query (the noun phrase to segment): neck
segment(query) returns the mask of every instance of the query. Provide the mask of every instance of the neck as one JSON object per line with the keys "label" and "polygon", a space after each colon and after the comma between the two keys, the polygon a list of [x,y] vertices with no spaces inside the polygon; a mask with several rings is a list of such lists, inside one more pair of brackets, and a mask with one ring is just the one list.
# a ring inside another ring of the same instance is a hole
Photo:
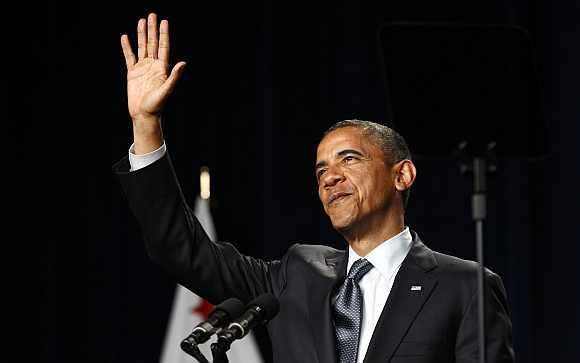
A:
{"label": "neck", "polygon": [[351,247],[359,256],[364,257],[380,244],[398,234],[404,229],[404,214],[400,211],[395,211],[375,220],[370,219],[361,222],[359,225],[341,233],[348,242]]}

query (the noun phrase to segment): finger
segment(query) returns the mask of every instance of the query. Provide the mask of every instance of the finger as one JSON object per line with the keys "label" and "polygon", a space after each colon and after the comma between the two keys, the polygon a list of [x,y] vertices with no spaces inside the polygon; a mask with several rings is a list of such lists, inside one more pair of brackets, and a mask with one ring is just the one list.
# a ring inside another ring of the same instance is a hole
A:
{"label": "finger", "polygon": [[177,83],[177,82],[181,77],[186,64],[185,62],[178,62],[173,68],[170,75],[161,87],[161,90],[163,94],[167,95],[171,93],[175,87]]}
{"label": "finger", "polygon": [[146,28],[146,20],[142,18],[142,19],[139,20],[138,25],[137,34],[138,32],[138,58],[139,60],[143,59],[148,56],[147,55],[147,51]]}
{"label": "finger", "polygon": [[159,43],[158,58],[166,63],[170,62],[169,61],[169,51],[170,47],[169,32],[169,25],[167,20],[162,20],[160,24],[160,32]]}
{"label": "finger", "polygon": [[135,63],[135,56],[133,52],[127,35],[124,33],[121,37],[121,44],[126,64],[126,65],[128,69],[132,67]]}
{"label": "finger", "polygon": [[148,26],[147,37],[147,55],[148,57],[156,59],[158,55],[158,40],[157,15],[154,13],[150,13],[147,22]]}

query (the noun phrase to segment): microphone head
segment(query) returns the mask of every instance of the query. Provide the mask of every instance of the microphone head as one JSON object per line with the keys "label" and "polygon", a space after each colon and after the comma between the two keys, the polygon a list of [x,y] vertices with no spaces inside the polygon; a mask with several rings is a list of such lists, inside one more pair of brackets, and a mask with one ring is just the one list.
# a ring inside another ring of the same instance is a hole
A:
{"label": "microphone head", "polygon": [[270,293],[266,293],[259,296],[249,303],[248,306],[255,306],[260,308],[261,321],[268,321],[272,319],[279,311],[279,301],[275,296]]}
{"label": "microphone head", "polygon": [[231,298],[224,301],[215,307],[210,316],[213,316],[215,313],[220,312],[226,313],[231,320],[241,315],[244,311],[244,305],[239,299],[235,298]]}

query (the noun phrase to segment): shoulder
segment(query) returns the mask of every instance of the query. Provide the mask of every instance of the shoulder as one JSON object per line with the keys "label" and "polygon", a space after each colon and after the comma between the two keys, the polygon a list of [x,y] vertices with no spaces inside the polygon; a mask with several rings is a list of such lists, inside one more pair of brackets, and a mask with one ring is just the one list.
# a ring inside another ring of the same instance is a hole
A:
{"label": "shoulder", "polygon": [[464,259],[451,255],[442,253],[437,251],[432,251],[435,258],[439,272],[446,272],[455,274],[459,274],[461,276],[466,274],[468,275],[476,272],[478,267],[478,263],[474,261]]}
{"label": "shoulder", "polygon": [[325,261],[329,259],[340,258],[345,254],[345,250],[339,250],[328,246],[317,244],[301,243],[297,243],[292,245],[289,249],[287,253],[289,259],[300,260],[308,263],[315,262]]}
{"label": "shoulder", "polygon": [[[445,286],[451,289],[450,291],[460,291],[464,294],[469,294],[475,291],[477,284],[477,279],[479,268],[479,263],[447,254],[432,250],[424,244],[416,232],[412,231],[413,239],[413,244],[410,251],[411,259],[432,277],[437,279],[441,285]],[[503,285],[501,277],[489,268],[485,268],[485,273],[486,287],[494,290],[499,289],[503,290]]]}
{"label": "shoulder", "polygon": [[[477,288],[477,279],[479,267],[479,263],[469,260],[459,258],[455,256],[433,251],[434,257],[437,262],[437,267],[432,271],[433,275],[437,277],[439,283],[450,288],[454,291],[460,291],[465,294],[470,295],[474,295]],[[489,268],[484,268],[485,273],[486,289],[505,295],[505,290],[501,277]]]}
{"label": "shoulder", "polygon": [[[464,259],[451,255],[443,253],[430,249],[421,239],[416,232],[411,231],[413,238],[413,243],[409,253],[415,262],[426,270],[430,271],[435,274],[440,278],[446,278],[457,281],[472,281],[476,278],[479,268],[479,263],[471,260]],[[485,272],[486,278],[494,280],[499,278],[497,274],[486,267]]]}
{"label": "shoulder", "polygon": [[[471,279],[476,275],[479,268],[479,263],[471,260],[462,259],[458,257],[434,251],[433,252],[437,265],[437,273],[455,279]],[[486,279],[494,279],[499,276],[488,268],[485,268]]]}

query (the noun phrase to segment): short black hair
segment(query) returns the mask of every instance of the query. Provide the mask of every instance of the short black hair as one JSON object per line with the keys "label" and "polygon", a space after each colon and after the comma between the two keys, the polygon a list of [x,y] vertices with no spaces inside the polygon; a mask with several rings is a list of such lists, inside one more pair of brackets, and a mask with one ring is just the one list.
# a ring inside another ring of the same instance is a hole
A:
{"label": "short black hair", "polygon": [[[397,132],[393,129],[382,124],[364,120],[351,119],[339,121],[334,124],[324,132],[322,139],[332,132],[340,128],[353,127],[362,131],[363,135],[370,138],[383,152],[384,157],[387,162],[394,164],[402,160],[407,159],[412,160],[410,151],[404,138]],[[406,210],[410,194],[410,188],[402,192],[402,197],[404,207]]]}

